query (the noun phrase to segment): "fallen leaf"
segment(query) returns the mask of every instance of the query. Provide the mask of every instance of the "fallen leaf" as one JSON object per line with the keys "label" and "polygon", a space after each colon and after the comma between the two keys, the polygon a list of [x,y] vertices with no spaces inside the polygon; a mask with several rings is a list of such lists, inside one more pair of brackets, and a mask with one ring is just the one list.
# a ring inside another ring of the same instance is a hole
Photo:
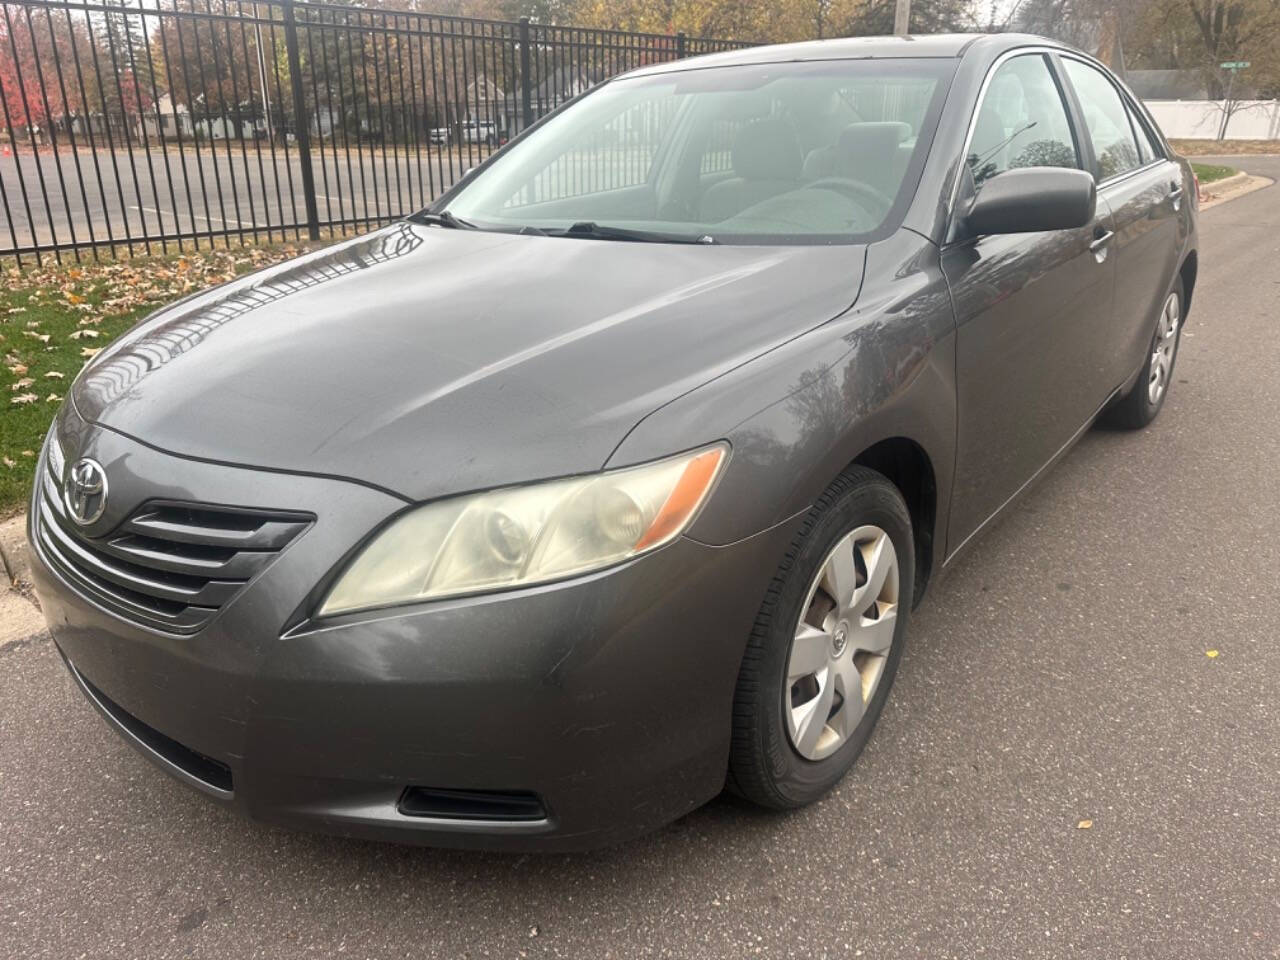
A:
{"label": "fallen leaf", "polygon": [[30,386],[35,382],[33,378],[25,377],[16,381],[12,384],[10,386],[11,391],[16,392]]}
{"label": "fallen leaf", "polygon": [[5,467],[11,469],[16,466],[16,462],[8,457],[6,455],[3,459],[3,463]]}
{"label": "fallen leaf", "polygon": [[1093,821],[1090,819],[1086,819],[1078,821],[1077,828],[1084,830],[1091,829],[1093,825]]}
{"label": "fallen leaf", "polygon": [[53,403],[60,402],[62,399],[61,395],[55,393],[51,393],[45,398],[46,402]]}
{"label": "fallen leaf", "polygon": [[16,405],[27,405],[35,402],[38,398],[36,394],[28,392],[11,398],[10,403]]}
{"label": "fallen leaf", "polygon": [[64,379],[65,375],[59,371],[49,371],[44,374],[44,378],[53,379]]}
{"label": "fallen leaf", "polygon": [[1216,649],[1206,650],[1206,656],[1211,659],[1219,657],[1219,651]]}

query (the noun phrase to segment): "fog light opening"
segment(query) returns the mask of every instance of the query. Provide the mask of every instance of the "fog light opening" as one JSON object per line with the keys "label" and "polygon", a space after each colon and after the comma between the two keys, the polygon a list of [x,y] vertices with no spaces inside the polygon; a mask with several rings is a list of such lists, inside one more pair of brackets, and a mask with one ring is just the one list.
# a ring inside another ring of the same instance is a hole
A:
{"label": "fog light opening", "polygon": [[547,819],[546,810],[538,794],[525,791],[504,791],[470,790],[410,786],[405,789],[398,804],[398,811],[403,815],[413,817],[460,820],[507,821],[538,821]]}

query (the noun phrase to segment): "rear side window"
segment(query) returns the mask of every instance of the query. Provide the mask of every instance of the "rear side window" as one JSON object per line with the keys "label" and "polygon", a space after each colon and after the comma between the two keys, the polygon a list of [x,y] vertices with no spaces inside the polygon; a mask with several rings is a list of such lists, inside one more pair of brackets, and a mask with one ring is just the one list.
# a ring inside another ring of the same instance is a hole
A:
{"label": "rear side window", "polygon": [[1107,77],[1094,67],[1074,59],[1064,58],[1066,71],[1080,103],[1098,162],[1100,177],[1105,180],[1141,166],[1138,145],[1124,104],[1118,92]]}
{"label": "rear side window", "polygon": [[1163,152],[1154,137],[1130,104],[1126,104],[1133,129],[1136,134],[1140,159],[1143,164],[1149,163],[1156,159],[1163,159]]}
{"label": "rear side window", "polygon": [[1065,105],[1043,54],[1029,54],[1011,59],[997,69],[988,86],[978,113],[967,159],[976,186],[1010,169],[1030,167],[1055,167],[1080,168],[1080,163]]}

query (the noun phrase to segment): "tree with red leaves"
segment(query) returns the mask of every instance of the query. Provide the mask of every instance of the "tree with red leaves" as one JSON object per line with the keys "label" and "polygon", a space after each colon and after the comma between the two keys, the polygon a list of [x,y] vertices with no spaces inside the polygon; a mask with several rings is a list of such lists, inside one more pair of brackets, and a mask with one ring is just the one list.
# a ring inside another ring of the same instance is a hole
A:
{"label": "tree with red leaves", "polygon": [[42,128],[55,138],[69,129],[73,120],[110,114],[118,126],[129,126],[128,121],[153,101],[120,50],[134,38],[121,35],[121,26],[112,19],[119,14],[72,14],[70,10],[0,4],[0,97],[16,139],[34,128]]}

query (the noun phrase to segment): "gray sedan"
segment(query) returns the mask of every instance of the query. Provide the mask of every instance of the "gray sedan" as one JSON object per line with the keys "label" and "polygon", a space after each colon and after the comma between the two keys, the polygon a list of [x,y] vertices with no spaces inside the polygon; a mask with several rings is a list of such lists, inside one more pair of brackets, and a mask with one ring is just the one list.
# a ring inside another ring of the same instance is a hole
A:
{"label": "gray sedan", "polygon": [[1195,181],[1138,100],[1096,60],[1040,38],[1006,35],[854,39],[745,50],[641,69],[602,85],[525,130],[426,211],[374,233],[190,297],[157,313],[100,354],[77,379],[45,443],[29,518],[38,593],[70,673],[110,724],[162,769],[212,798],[265,820],[356,836],[445,845],[574,850],[617,841],[674,820],[726,788],[774,810],[810,803],[847,773],[873,731],[902,658],[910,614],[939,574],[1100,416],[1128,429],[1147,425],[1164,405],[1197,275]]}

